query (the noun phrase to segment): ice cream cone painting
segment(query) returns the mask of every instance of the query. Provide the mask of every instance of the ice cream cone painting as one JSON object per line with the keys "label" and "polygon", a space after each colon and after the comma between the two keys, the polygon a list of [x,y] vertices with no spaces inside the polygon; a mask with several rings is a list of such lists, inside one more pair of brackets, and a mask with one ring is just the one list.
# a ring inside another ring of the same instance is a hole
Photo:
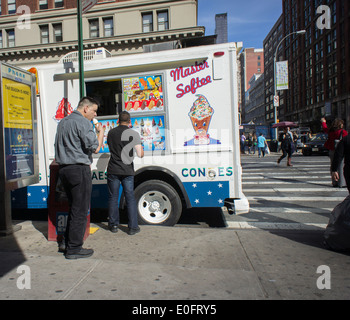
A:
{"label": "ice cream cone painting", "polygon": [[218,144],[222,143],[218,140],[211,138],[209,134],[209,128],[212,117],[214,113],[214,109],[210,105],[208,101],[205,96],[201,95],[196,95],[197,99],[194,102],[190,110],[189,115],[195,133],[194,138],[184,143],[184,146],[201,145]]}
{"label": "ice cream cone painting", "polygon": [[59,122],[61,120],[73,112],[73,109],[70,102],[69,102],[67,98],[62,98],[57,107],[55,115],[53,118],[55,120]]}

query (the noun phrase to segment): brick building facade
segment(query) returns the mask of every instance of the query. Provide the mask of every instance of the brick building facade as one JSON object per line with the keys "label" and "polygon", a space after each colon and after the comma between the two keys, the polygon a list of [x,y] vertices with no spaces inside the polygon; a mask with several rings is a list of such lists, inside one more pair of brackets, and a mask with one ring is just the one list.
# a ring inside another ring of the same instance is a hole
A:
{"label": "brick building facade", "polygon": [[[289,72],[290,88],[285,93],[285,110],[284,120],[296,121],[302,125],[308,125],[316,129],[319,125],[319,119],[324,115],[329,116],[330,120],[336,117],[346,120],[348,129],[350,124],[350,2],[346,0],[283,0],[283,23],[285,35],[298,30],[307,30],[304,36],[294,35],[286,39],[284,47],[284,58],[289,61]],[[321,10],[320,5],[329,7],[329,16],[327,11]],[[324,23],[329,17],[329,26]]]}
{"label": "brick building facade", "polygon": [[260,74],[264,73],[264,53],[263,49],[245,48],[240,54],[238,58],[240,62],[241,92],[241,109],[242,123],[245,123],[245,95],[250,87],[249,80],[256,74]]}

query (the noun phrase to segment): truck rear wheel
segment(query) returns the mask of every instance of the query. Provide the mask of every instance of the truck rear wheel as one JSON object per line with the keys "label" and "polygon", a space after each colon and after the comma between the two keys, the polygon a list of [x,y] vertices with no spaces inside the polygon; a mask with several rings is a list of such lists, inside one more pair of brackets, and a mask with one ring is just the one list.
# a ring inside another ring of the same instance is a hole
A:
{"label": "truck rear wheel", "polygon": [[135,196],[138,210],[139,222],[141,224],[172,226],[176,224],[181,216],[182,208],[181,200],[175,189],[167,183],[159,180],[151,180],[141,183],[135,190]]}

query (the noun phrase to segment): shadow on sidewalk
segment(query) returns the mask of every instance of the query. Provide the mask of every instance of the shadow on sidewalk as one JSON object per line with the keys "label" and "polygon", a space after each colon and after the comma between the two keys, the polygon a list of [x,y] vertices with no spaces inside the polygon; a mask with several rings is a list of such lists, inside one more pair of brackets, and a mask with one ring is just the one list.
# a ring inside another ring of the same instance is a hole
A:
{"label": "shadow on sidewalk", "polygon": [[[22,265],[26,260],[25,256],[16,239],[16,233],[10,235],[4,236],[0,236],[0,278],[4,277],[8,273]],[[20,230],[16,232],[22,232]]]}
{"label": "shadow on sidewalk", "polygon": [[[221,208],[192,208],[190,209],[185,209],[182,214],[177,224],[178,226],[185,225],[198,226],[202,226],[207,223],[208,227],[217,228],[221,228],[226,227],[226,220],[222,212]],[[91,216],[91,222],[96,223],[102,223],[108,222],[108,209],[93,209]],[[120,224],[128,224],[127,214],[126,210],[120,210]],[[103,228],[108,229],[107,225]]]}

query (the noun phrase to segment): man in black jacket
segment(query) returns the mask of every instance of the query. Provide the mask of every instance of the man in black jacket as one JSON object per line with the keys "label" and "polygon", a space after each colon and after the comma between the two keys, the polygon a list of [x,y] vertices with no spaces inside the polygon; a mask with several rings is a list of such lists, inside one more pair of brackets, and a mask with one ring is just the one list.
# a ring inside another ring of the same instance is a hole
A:
{"label": "man in black jacket", "polygon": [[137,218],[138,216],[138,211],[134,193],[134,176],[135,174],[133,161],[134,159],[134,149],[136,152],[137,156],[141,158],[144,156],[144,152],[141,139],[139,133],[129,128],[130,123],[131,125],[130,115],[127,111],[123,111],[119,116],[119,126],[109,131],[107,141],[111,154],[107,169],[107,183],[109,195],[108,201],[109,213],[109,230],[114,233],[117,232],[119,223],[119,204],[118,206],[119,191],[120,183],[123,187],[123,190],[126,202],[129,222],[128,223],[129,228],[128,233],[130,235],[134,235],[140,231]]}
{"label": "man in black jacket", "polygon": [[344,175],[347,186],[350,194],[350,135],[347,135],[340,141],[335,150],[334,157],[331,165],[332,177],[336,181],[340,180],[339,179],[339,175],[337,171],[337,169],[339,166],[343,158],[344,158]]}

